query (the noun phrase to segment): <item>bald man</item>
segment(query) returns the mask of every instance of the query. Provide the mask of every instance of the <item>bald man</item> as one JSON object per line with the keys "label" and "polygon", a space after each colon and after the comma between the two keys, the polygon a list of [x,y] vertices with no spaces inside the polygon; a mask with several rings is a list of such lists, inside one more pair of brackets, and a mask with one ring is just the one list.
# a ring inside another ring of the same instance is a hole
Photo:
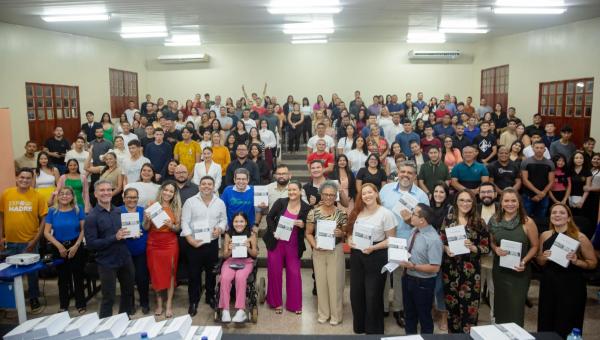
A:
{"label": "bald man", "polygon": [[195,195],[199,192],[198,186],[193,184],[189,180],[189,174],[187,168],[181,164],[176,167],[175,172],[175,178],[179,191],[182,206],[184,205],[186,200],[191,197]]}

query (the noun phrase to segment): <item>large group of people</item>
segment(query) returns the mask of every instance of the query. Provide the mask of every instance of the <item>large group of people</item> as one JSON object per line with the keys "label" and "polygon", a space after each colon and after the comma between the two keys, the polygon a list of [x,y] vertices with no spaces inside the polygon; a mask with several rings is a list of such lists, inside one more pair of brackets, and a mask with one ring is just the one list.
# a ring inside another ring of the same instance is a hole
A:
{"label": "large group of people", "polygon": [[[469,96],[463,102],[448,94],[426,101],[420,91],[415,101],[409,92],[401,102],[396,95],[375,95],[369,106],[357,90],[348,105],[335,93],[328,104],[320,94],[312,105],[307,97],[297,100],[291,94],[283,104],[266,95],[266,83],[262,97],[255,93],[237,99],[197,94],[180,106],[178,101],[147,96],[139,109],[133,100],[115,123],[108,112],[97,123],[93,112],[87,112],[79,136],[70,144],[60,126],[41,148],[33,141],[26,142],[24,154],[15,160],[17,186],[6,190],[0,198],[0,235],[7,241],[0,246],[8,254],[44,250],[65,261],[57,267],[61,310],[68,310],[71,285],[78,313],[86,313],[83,283],[86,257],[93,256],[102,286],[101,318],[112,314],[118,280],[120,287],[120,312],[134,313],[138,305],[144,314],[150,313],[149,286],[155,291],[154,314],[173,318],[173,298],[181,271],[187,277],[189,314],[196,315],[203,290],[206,304],[219,311],[222,322],[246,322],[246,280],[253,271],[262,236],[267,253],[267,304],[279,315],[285,310],[301,315],[303,307],[301,259],[307,247],[311,247],[318,323],[342,324],[347,252],[350,258],[350,298],[354,333],[384,334],[384,318],[391,313],[407,334],[433,333],[436,318],[440,329],[453,333],[466,333],[478,323],[480,301],[489,300],[492,322],[522,324],[533,267],[541,271],[538,331],[555,331],[564,337],[574,328],[583,328],[586,294],[585,271],[595,270],[600,252],[600,154],[594,151],[595,140],[588,136],[580,147],[571,141],[573,130],[567,125],[558,128],[536,113],[530,126],[519,118],[514,107],[489,106],[484,98],[476,108]],[[280,157],[282,152],[299,153],[305,142],[308,183],[298,183]],[[553,245],[565,235],[578,245],[557,260]],[[410,257],[388,264],[390,244],[397,248],[401,238]],[[39,308],[37,276],[29,274],[29,300],[32,309]],[[214,269],[221,255],[223,261],[217,290]],[[254,203],[260,188],[268,197],[268,202]],[[231,297],[235,296],[234,313],[230,313]],[[333,239],[330,248],[322,242],[328,237]],[[283,299],[283,273],[285,269],[285,305]],[[516,255],[519,260],[511,266],[506,264]],[[234,249],[245,247],[244,257]]]}

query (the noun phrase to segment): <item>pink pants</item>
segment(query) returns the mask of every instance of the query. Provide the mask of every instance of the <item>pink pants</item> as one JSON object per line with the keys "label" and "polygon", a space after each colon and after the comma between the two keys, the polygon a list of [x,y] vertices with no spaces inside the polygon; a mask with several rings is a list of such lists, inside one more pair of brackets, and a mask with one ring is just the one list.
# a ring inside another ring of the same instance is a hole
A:
{"label": "pink pants", "polygon": [[[235,309],[245,309],[246,303],[246,295],[247,279],[253,269],[253,260],[250,258],[240,259],[228,258],[223,264],[221,269],[220,284],[219,308],[224,309],[230,309],[230,293],[233,280],[235,279],[236,296],[235,301]],[[246,266],[242,269],[234,270],[228,266],[233,263],[242,263]]]}

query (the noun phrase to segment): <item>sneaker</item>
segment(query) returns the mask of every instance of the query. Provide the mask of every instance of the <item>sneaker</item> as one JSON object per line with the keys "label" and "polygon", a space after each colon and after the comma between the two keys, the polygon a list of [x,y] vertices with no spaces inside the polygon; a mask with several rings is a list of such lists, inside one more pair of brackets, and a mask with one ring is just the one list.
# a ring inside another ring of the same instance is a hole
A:
{"label": "sneaker", "polygon": [[226,309],[222,310],[222,316],[221,321],[225,323],[228,323],[232,321],[231,318],[229,310],[224,310]]}
{"label": "sneaker", "polygon": [[32,313],[34,313],[40,310],[41,306],[39,301],[38,298],[33,298],[28,302],[30,302],[30,306]]}
{"label": "sneaker", "polygon": [[336,326],[342,323],[340,321],[330,320],[329,323],[332,326]]}
{"label": "sneaker", "polygon": [[234,316],[232,320],[233,322],[237,323],[241,323],[246,321],[246,314],[244,310],[243,309],[239,309]]}
{"label": "sneaker", "polygon": [[321,319],[319,318],[317,319],[318,323],[323,324],[327,322],[327,319]]}

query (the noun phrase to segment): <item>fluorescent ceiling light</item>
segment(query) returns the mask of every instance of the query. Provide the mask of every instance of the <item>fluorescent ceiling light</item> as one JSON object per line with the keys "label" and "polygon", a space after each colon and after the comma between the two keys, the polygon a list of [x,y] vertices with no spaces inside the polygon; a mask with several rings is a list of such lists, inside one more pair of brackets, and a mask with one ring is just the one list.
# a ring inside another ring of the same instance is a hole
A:
{"label": "fluorescent ceiling light", "polygon": [[50,7],[44,8],[43,12],[43,16],[60,16],[77,15],[100,14],[107,14],[107,11],[104,5],[98,6],[85,6],[55,7]]}
{"label": "fluorescent ceiling light", "polygon": [[332,28],[298,28],[296,29],[285,29],[282,31],[286,34],[332,34],[336,31]]}
{"label": "fluorescent ceiling light", "polygon": [[294,44],[324,44],[328,42],[328,40],[326,39],[302,39],[298,40],[291,40],[291,43]]}
{"label": "fluorescent ceiling light", "polygon": [[456,33],[463,34],[461,33],[468,34],[484,34],[489,32],[489,29],[485,28],[439,28],[439,32],[442,33]]}
{"label": "fluorescent ceiling light", "polygon": [[125,39],[138,38],[152,38],[167,37],[169,33],[165,32],[140,32],[138,33],[121,33],[121,37]]}
{"label": "fluorescent ceiling light", "polygon": [[548,15],[555,14],[562,14],[566,12],[566,8],[558,8],[526,7],[495,7],[493,10],[495,14],[550,14]]}
{"label": "fluorescent ceiling light", "polygon": [[337,14],[342,11],[342,7],[270,7],[267,9],[270,14]]}
{"label": "fluorescent ceiling light", "polygon": [[164,44],[166,46],[200,46],[201,44],[200,37],[196,34],[174,34],[176,35],[172,35],[170,39],[166,40]]}
{"label": "fluorescent ceiling light", "polygon": [[123,26],[121,29],[121,33],[141,33],[160,32],[166,32],[167,30],[166,26],[160,25],[162,26]]}
{"label": "fluorescent ceiling light", "polygon": [[111,17],[110,14],[83,14],[81,15],[62,15],[42,16],[42,20],[49,22],[64,22],[85,21],[105,21],[110,20]]}
{"label": "fluorescent ceiling light", "polygon": [[283,32],[286,34],[330,34],[334,33],[334,25],[332,20],[321,20],[305,23],[299,23],[285,24]]}
{"label": "fluorescent ceiling light", "polygon": [[292,40],[296,40],[311,39],[326,39],[327,37],[327,35],[321,34],[317,34],[313,35],[296,35],[292,36]]}
{"label": "fluorescent ceiling light", "polygon": [[445,34],[437,32],[409,32],[407,39],[407,43],[443,43],[446,41]]}
{"label": "fluorescent ceiling light", "polygon": [[565,6],[564,1],[562,0],[497,0],[495,5],[499,7],[526,7],[530,8],[537,7],[556,7]]}

